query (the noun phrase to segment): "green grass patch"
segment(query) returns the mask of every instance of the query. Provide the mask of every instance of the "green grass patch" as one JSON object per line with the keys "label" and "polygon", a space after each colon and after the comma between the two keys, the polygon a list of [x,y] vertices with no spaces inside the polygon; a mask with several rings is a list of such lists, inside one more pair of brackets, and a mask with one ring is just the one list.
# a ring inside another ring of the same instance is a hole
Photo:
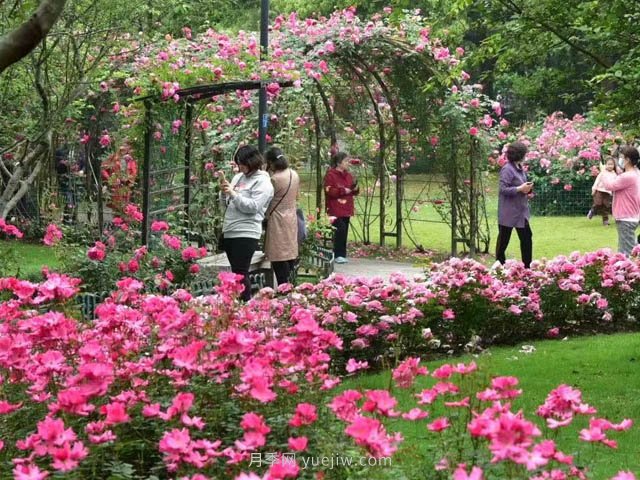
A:
{"label": "green grass patch", "polygon": [[19,269],[19,276],[22,278],[33,278],[39,276],[42,266],[47,266],[52,269],[59,267],[60,263],[55,254],[55,250],[42,244],[29,243],[12,240],[10,241],[0,240],[0,248],[3,252],[10,248],[14,250]]}
{"label": "green grass patch", "polygon": [[[524,394],[513,402],[514,410],[522,409],[529,420],[535,421],[541,426],[544,436],[556,440],[561,450],[568,454],[583,453],[576,456],[576,465],[588,465],[592,469],[589,478],[608,479],[621,469],[640,473],[640,426],[636,425],[628,432],[613,432],[608,436],[620,442],[617,450],[600,445],[592,445],[578,440],[579,430],[588,426],[588,417],[577,417],[569,427],[563,428],[557,438],[535,414],[537,407],[543,403],[548,393],[560,384],[565,384],[581,389],[584,401],[598,409],[598,416],[617,422],[627,417],[638,423],[640,415],[640,334],[634,333],[579,338],[563,341],[546,341],[532,342],[536,352],[529,354],[521,353],[521,347],[495,348],[480,356],[466,356],[448,360],[448,363],[475,360],[486,376],[517,376]],[[433,472],[425,469],[425,459],[433,459],[438,436],[427,431],[426,424],[433,419],[445,414],[451,414],[452,410],[445,411],[439,399],[434,406],[422,406],[431,413],[429,418],[416,422],[394,419],[387,421],[389,431],[401,431],[405,439],[400,450],[394,457],[394,465],[400,466],[408,478],[433,478]],[[390,381],[390,370],[377,374],[365,375],[345,382],[342,388],[386,389]],[[393,391],[400,404],[398,410],[406,411],[416,406],[413,394],[431,386],[434,379],[424,379],[411,391],[397,389]],[[431,371],[446,361],[426,362]],[[454,376],[454,382],[460,377]]]}
{"label": "green grass patch", "polygon": [[[610,226],[603,226],[600,216],[588,221],[585,211],[576,216],[546,217],[533,215],[530,222],[533,233],[533,259],[552,258],[558,255],[567,255],[574,251],[586,252],[605,247],[617,249],[617,235],[614,221]],[[410,247],[412,243],[410,237],[427,249],[443,253],[449,252],[451,247],[451,235],[449,226],[443,222],[431,201],[443,197],[440,184],[434,182],[434,176],[422,175],[408,175],[405,185],[405,211],[411,210],[417,199],[425,202],[417,206],[417,212],[412,212],[409,220],[405,218],[405,225],[408,231],[403,234],[404,240],[403,244]],[[490,257],[485,260],[493,264],[498,231],[497,216],[497,207],[498,177],[493,174],[486,177],[485,184],[489,189],[486,199],[486,206],[490,232]],[[364,237],[363,216],[358,214],[364,210],[364,196],[359,196],[356,201],[356,215],[353,219],[349,237],[351,241],[362,241]],[[315,185],[309,177],[304,175],[301,189],[303,193],[301,202],[311,212],[315,207]],[[379,198],[375,198],[371,211],[370,242],[379,243]],[[506,258],[520,258],[519,241],[514,229]],[[395,215],[395,202],[393,192],[386,208],[391,215]],[[395,238],[386,238],[386,244],[395,245]]]}

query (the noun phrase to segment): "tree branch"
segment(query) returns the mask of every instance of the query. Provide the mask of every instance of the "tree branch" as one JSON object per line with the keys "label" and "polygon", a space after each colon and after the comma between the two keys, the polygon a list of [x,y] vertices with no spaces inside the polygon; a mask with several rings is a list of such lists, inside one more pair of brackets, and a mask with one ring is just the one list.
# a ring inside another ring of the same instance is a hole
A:
{"label": "tree branch", "polygon": [[16,29],[0,38],[0,74],[10,66],[26,56],[44,39],[60,16],[67,0],[42,0],[39,5],[35,13],[24,23]]}
{"label": "tree branch", "polygon": [[538,28],[545,31],[550,32],[566,44],[577,51],[592,59],[599,65],[606,69],[610,68],[613,64],[609,61],[590,51],[571,40],[569,36],[563,34],[559,30],[551,24],[541,19],[528,16],[524,11],[524,9],[511,0],[498,0],[502,5],[513,13],[519,15],[522,20],[530,22]]}

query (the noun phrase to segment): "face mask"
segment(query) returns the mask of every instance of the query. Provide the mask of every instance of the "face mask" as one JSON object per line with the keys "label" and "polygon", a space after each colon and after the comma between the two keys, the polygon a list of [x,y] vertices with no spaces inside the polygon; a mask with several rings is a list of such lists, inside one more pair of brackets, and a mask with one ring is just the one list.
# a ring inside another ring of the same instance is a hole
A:
{"label": "face mask", "polygon": [[624,157],[619,157],[617,161],[618,166],[622,169],[624,169]]}

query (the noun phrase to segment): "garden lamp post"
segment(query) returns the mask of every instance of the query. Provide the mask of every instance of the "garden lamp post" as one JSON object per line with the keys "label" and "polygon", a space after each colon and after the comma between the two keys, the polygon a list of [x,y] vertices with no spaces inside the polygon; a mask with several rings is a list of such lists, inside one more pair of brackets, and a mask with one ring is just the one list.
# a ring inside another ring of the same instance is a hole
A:
{"label": "garden lamp post", "polygon": [[[266,138],[268,123],[268,118],[267,95],[266,85],[262,84],[259,93],[259,117],[258,140],[258,145],[260,152],[264,154],[266,147]],[[269,0],[261,0],[260,42],[260,59],[261,61],[265,60],[268,52],[268,39],[269,17]]]}

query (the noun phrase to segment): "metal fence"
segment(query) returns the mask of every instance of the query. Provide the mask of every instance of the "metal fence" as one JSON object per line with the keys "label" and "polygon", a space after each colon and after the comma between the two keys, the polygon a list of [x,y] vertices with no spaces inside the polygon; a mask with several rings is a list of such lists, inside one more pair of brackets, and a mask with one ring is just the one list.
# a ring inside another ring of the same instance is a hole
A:
{"label": "metal fence", "polygon": [[592,205],[593,200],[591,190],[592,183],[584,183],[574,184],[570,189],[566,189],[563,184],[558,184],[554,185],[550,183],[534,186],[534,195],[530,202],[530,207],[532,214],[543,216],[581,216],[586,215]]}

